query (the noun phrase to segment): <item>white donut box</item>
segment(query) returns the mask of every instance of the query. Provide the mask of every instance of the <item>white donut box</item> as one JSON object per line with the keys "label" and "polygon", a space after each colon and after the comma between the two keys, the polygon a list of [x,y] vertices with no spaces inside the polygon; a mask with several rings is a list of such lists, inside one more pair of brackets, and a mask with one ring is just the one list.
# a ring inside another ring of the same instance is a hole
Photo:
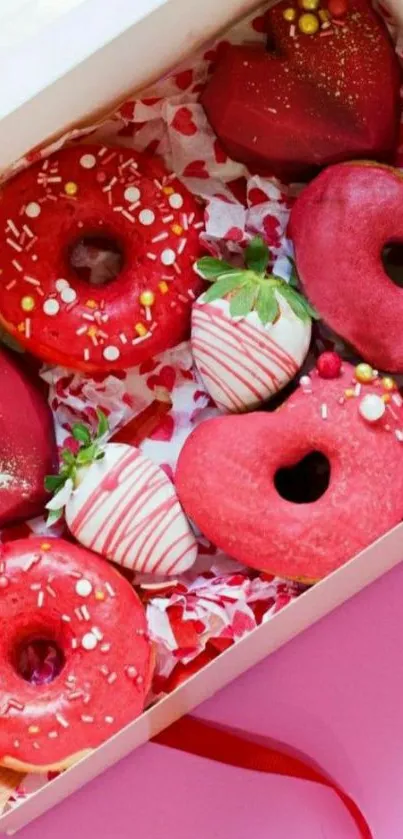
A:
{"label": "white donut box", "polygon": [[[128,94],[147,85],[229,24],[257,6],[256,0],[115,0],[24,0],[0,1],[0,170],[5,169],[27,151],[71,126],[94,121],[93,116],[109,111]],[[312,588],[224,653],[86,758],[0,818],[0,833],[11,835],[197,706],[235,678],[391,569],[403,558],[403,524],[400,524],[333,574]],[[397,14],[403,18],[403,0],[390,0]]]}

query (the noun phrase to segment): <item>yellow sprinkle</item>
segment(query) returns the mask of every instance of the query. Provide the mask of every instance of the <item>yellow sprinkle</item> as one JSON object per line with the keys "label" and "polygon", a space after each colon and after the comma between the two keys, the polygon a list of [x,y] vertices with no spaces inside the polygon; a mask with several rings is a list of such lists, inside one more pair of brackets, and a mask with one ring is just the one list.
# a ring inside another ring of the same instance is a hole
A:
{"label": "yellow sprinkle", "polygon": [[295,20],[296,14],[296,10],[290,7],[286,8],[283,12],[283,17],[286,21],[291,22]]}
{"label": "yellow sprinkle", "polygon": [[354,389],[350,388],[347,388],[344,392],[344,394],[347,399],[352,398],[355,396],[355,392]]}
{"label": "yellow sprinkle", "polygon": [[85,304],[86,306],[87,307],[91,309],[96,309],[98,306],[97,302],[93,299],[88,299]]}
{"label": "yellow sprinkle", "polygon": [[326,10],[322,9],[318,11],[319,17],[322,22],[326,22],[329,18],[329,12]]}
{"label": "yellow sprinkle", "polygon": [[153,305],[155,301],[155,297],[154,293],[150,290],[144,290],[140,295],[140,304],[143,306],[148,307]]}
{"label": "yellow sprinkle", "polygon": [[42,543],[40,547],[42,551],[47,551],[51,550],[51,546],[50,543],[45,542],[43,543]]}
{"label": "yellow sprinkle", "polygon": [[396,383],[392,377],[387,376],[382,378],[381,382],[382,386],[385,390],[389,392],[397,389]]}
{"label": "yellow sprinkle", "polygon": [[67,195],[74,196],[78,191],[78,186],[75,182],[69,181],[71,182],[67,182],[64,186],[64,190]]}
{"label": "yellow sprinkle", "polygon": [[175,223],[171,226],[171,230],[174,234],[178,236],[182,235],[183,231],[183,227],[180,225]]}
{"label": "yellow sprinkle", "polygon": [[391,401],[391,397],[389,393],[383,393],[381,397],[382,399],[385,404],[389,403]]}
{"label": "yellow sprinkle", "polygon": [[158,285],[158,287],[160,291],[162,294],[166,294],[169,290],[168,284],[164,281],[161,281]]}
{"label": "yellow sprinkle", "polygon": [[38,734],[40,731],[40,730],[39,726],[35,725],[31,725],[28,729],[28,733],[34,735]]}
{"label": "yellow sprinkle", "polygon": [[91,338],[96,336],[98,331],[96,326],[90,326],[87,331],[87,336]]}
{"label": "yellow sprinkle", "polygon": [[21,300],[21,307],[25,312],[29,312],[33,310],[35,306],[35,301],[33,297],[29,296],[24,296]]}
{"label": "yellow sprinkle", "polygon": [[105,600],[105,595],[103,591],[99,590],[98,589],[95,593],[95,598],[97,601],[101,601]]}
{"label": "yellow sprinkle", "polygon": [[18,323],[17,330],[20,332],[24,332],[25,330],[25,323],[23,322],[19,324]]}
{"label": "yellow sprinkle", "polygon": [[167,195],[169,195],[173,194],[175,190],[170,186],[168,186],[163,188],[163,192]]}
{"label": "yellow sprinkle", "polygon": [[140,337],[142,337],[147,334],[147,328],[140,322],[136,324],[134,328],[137,333]]}

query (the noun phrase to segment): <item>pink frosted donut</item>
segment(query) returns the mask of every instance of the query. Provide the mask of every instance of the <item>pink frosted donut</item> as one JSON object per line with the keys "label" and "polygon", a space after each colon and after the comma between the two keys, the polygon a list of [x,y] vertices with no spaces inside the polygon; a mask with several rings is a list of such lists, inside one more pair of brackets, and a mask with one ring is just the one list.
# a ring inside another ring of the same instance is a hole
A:
{"label": "pink frosted donut", "polygon": [[[78,760],[141,713],[149,686],[153,667],[152,647],[146,634],[146,621],[143,606],[130,584],[100,557],[60,539],[46,540],[36,537],[5,544],[0,553],[0,764],[16,770],[40,772],[65,768]],[[27,647],[41,642],[53,644],[59,652],[59,666],[52,681],[39,684],[29,679],[19,665]]]}
{"label": "pink frosted donut", "polygon": [[325,577],[403,519],[403,423],[402,400],[397,391],[391,393],[378,379],[365,386],[356,381],[353,368],[345,363],[343,375],[333,380],[320,379],[316,370],[277,412],[218,417],[201,423],[188,439],[180,455],[176,475],[176,488],[185,511],[207,538],[231,556],[249,566],[287,577],[314,580]]}

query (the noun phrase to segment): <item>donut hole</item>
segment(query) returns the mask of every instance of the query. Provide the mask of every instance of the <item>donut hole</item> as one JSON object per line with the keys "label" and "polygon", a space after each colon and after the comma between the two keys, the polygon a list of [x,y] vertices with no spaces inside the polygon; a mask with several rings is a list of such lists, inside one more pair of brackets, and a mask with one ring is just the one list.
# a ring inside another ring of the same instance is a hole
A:
{"label": "donut hole", "polygon": [[69,250],[68,258],[69,264],[79,279],[94,287],[101,287],[109,284],[115,280],[121,272],[125,261],[123,248],[116,238],[107,234],[101,235],[97,233],[93,234],[89,233],[81,236],[72,243]]}
{"label": "donut hole", "polygon": [[403,287],[403,241],[393,240],[386,243],[382,249],[381,256],[383,267],[385,272],[392,282],[399,287]]}
{"label": "donut hole", "polygon": [[329,486],[331,470],[330,461],[321,451],[313,451],[291,466],[278,469],[274,478],[274,482],[277,492],[284,500],[298,504],[313,503],[323,496]]}
{"label": "donut hole", "polygon": [[57,642],[52,638],[40,637],[28,637],[18,644],[13,652],[13,665],[19,676],[25,681],[38,686],[50,683],[59,676],[63,669],[65,664],[65,657],[63,651]]}

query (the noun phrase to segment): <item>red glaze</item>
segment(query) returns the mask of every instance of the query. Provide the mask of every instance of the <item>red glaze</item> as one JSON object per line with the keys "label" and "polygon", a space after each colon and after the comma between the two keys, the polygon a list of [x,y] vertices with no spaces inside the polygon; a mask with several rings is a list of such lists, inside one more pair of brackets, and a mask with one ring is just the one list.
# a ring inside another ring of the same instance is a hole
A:
{"label": "red glaze", "polygon": [[44,477],[55,470],[57,462],[57,455],[52,415],[44,397],[32,380],[22,370],[10,353],[0,349],[0,527],[20,520],[38,515],[43,509],[47,496],[44,489]]}
{"label": "red glaze", "polygon": [[[17,767],[28,765],[41,772],[47,767],[65,767],[85,750],[95,748],[141,713],[149,686],[152,669],[152,649],[146,634],[145,614],[139,599],[129,583],[97,555],[59,539],[46,540],[37,537],[6,544],[0,556],[0,763]],[[61,673],[50,684],[36,685],[23,680],[16,670],[16,661],[21,645],[36,639],[54,640],[64,653],[65,663]],[[77,591],[81,586],[86,594],[82,597]],[[84,648],[89,636],[91,649]]]}
{"label": "red glaze", "polygon": [[305,12],[295,5],[296,17],[291,23],[284,19],[283,12],[294,3],[284,0],[269,10],[266,18],[269,31],[269,53],[260,46],[231,46],[220,61],[202,97],[202,102],[215,132],[231,157],[243,162],[253,170],[274,174],[285,180],[303,179],[315,173],[320,167],[351,158],[372,156],[384,160],[390,160],[397,141],[399,114],[399,71],[397,59],[385,27],[366,0],[354,0],[350,2],[344,25],[334,25],[313,35],[304,35],[298,29],[298,19]]}
{"label": "red glaze", "polygon": [[381,258],[382,249],[389,241],[403,241],[403,180],[400,171],[373,163],[362,164],[352,163],[333,167],[325,171],[306,188],[297,201],[291,214],[290,233],[294,243],[298,272],[307,295],[329,326],[355,347],[363,358],[378,367],[391,372],[403,372],[403,290],[393,283],[385,272]]}
{"label": "red glaze", "polygon": [[321,378],[328,379],[337,378],[340,374],[342,363],[341,357],[335,352],[329,351],[323,353],[316,359],[316,368]]}
{"label": "red glaze", "polygon": [[[193,262],[199,255],[199,236],[203,223],[203,211],[183,185],[166,171],[161,160],[129,150],[88,145],[67,148],[25,170],[4,186],[0,206],[0,229],[5,232],[0,243],[0,266],[2,273],[0,292],[0,322],[34,354],[50,362],[88,371],[129,368],[179,342],[188,335],[191,303],[201,288],[201,279],[193,272]],[[101,286],[91,284],[77,274],[70,264],[71,248],[85,236],[111,239],[123,253],[123,267],[115,279]],[[147,309],[140,301],[141,291],[153,292],[155,302]]]}
{"label": "red glaze", "polygon": [[[228,554],[246,565],[286,577],[314,580],[326,576],[401,521],[403,512],[403,448],[393,431],[402,427],[402,408],[394,403],[386,407],[384,418],[375,424],[368,423],[360,416],[359,405],[364,395],[372,393],[382,394],[381,385],[359,386],[359,396],[344,400],[344,390],[352,387],[354,369],[345,363],[341,377],[328,381],[321,379],[316,370],[311,372],[311,388],[300,387],[277,412],[221,417],[202,422],[188,439],[180,455],[176,477],[178,495],[185,511],[207,538]],[[293,466],[314,451],[323,453],[330,463],[330,483],[319,499],[306,502],[313,485],[308,472],[303,497],[299,496],[299,503],[283,499],[276,488],[275,477],[278,470]],[[402,399],[397,394],[397,401],[401,407]]]}

